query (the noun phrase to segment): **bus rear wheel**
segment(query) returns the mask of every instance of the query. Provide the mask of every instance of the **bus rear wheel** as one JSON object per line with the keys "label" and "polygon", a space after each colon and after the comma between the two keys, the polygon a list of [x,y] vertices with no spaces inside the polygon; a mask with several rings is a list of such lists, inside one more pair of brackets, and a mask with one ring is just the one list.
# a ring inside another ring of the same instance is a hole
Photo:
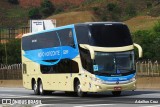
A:
{"label": "bus rear wheel", "polygon": [[78,97],[84,97],[87,93],[82,91],[81,89],[81,85],[79,81],[76,82],[75,91]]}
{"label": "bus rear wheel", "polygon": [[38,86],[40,95],[47,95],[52,94],[52,91],[46,91],[43,89],[43,85],[41,79],[39,82],[39,88]]}
{"label": "bus rear wheel", "polygon": [[112,94],[115,96],[120,96],[121,95],[121,91],[112,91]]}
{"label": "bus rear wheel", "polygon": [[39,95],[38,83],[37,85],[35,80],[34,82],[33,84],[33,88],[35,95]]}

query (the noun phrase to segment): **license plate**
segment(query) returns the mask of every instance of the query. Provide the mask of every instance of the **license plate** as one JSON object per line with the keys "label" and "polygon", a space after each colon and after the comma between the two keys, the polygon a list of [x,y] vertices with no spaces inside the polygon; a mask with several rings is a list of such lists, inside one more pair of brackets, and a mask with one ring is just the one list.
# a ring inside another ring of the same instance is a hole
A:
{"label": "license plate", "polygon": [[122,87],[114,87],[114,90],[117,91],[122,90]]}

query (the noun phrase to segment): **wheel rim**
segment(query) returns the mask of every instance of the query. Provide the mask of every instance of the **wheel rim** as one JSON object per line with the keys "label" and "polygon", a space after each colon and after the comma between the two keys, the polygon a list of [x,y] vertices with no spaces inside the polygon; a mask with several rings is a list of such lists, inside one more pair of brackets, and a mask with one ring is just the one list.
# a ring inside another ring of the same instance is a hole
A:
{"label": "wheel rim", "polygon": [[34,92],[36,92],[37,88],[36,82],[34,85]]}
{"label": "wheel rim", "polygon": [[41,88],[39,89],[41,94],[43,93],[43,87],[41,83],[39,87]]}
{"label": "wheel rim", "polygon": [[80,97],[82,94],[81,88],[80,84],[77,86],[77,93]]}

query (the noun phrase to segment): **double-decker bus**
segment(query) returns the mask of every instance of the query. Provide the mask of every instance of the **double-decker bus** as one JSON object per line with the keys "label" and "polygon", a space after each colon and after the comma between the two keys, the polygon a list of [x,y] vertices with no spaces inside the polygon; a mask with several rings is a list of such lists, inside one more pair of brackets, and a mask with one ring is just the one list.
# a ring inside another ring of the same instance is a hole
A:
{"label": "double-decker bus", "polygon": [[84,96],[88,92],[100,92],[111,91],[113,95],[120,95],[121,91],[130,90],[136,90],[136,82],[135,75],[136,77],[135,58],[134,47],[138,48],[139,57],[142,57],[142,48],[137,44],[133,43],[128,27],[124,23],[116,22],[86,22],[88,23],[73,24],[55,28],[50,30],[46,30],[39,32],[34,33],[24,34],[22,38],[22,52],[23,74],[23,84],[25,88],[34,90],[34,94],[41,95],[48,94],[54,91],[58,91],[73,92],[80,96]]}

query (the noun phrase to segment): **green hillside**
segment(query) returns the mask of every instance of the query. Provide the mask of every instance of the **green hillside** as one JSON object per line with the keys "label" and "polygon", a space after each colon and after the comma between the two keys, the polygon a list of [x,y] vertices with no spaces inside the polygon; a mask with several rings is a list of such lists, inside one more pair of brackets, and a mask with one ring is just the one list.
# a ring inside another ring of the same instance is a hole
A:
{"label": "green hillside", "polygon": [[68,12],[63,12],[59,14],[53,15],[47,18],[50,19],[56,19],[57,21],[57,25],[59,26],[73,23],[77,23],[91,21],[119,21],[123,22],[127,24],[131,30],[133,32],[137,30],[141,30],[150,29],[154,26],[155,22],[156,22],[160,19],[159,14],[160,16],[159,10],[160,12],[160,4],[158,0],[114,0],[86,0],[86,1],[82,3],[79,7],[72,9]]}
{"label": "green hillside", "polygon": [[[148,29],[152,27],[155,21],[159,20],[160,2],[159,0],[82,0],[82,4],[74,6],[74,4],[65,4],[66,2],[59,7],[58,6],[60,5],[56,5],[55,8],[56,11],[50,16],[48,17],[41,17],[43,18],[52,19],[56,19],[57,21],[57,26],[65,25],[68,24],[85,22],[92,21],[122,21],[128,24],[129,25],[131,30],[135,31],[139,29]],[[31,2],[31,5],[30,3],[31,7],[26,8],[26,7],[21,5],[21,4],[25,4],[26,1],[21,0],[21,3],[16,5],[14,4],[8,3],[8,0],[0,0],[0,26],[4,27],[14,27],[23,26],[27,25],[29,18],[28,13],[33,7]]]}
{"label": "green hillside", "polygon": [[57,26],[61,26],[69,24],[78,23],[89,22],[96,21],[97,20],[93,13],[90,11],[78,11],[74,12],[70,12],[54,15],[47,18],[50,19],[56,19],[57,23]]}
{"label": "green hillside", "polygon": [[0,27],[8,27],[24,25],[27,23],[28,19],[28,10],[30,9],[27,9],[23,8],[18,5],[15,5],[7,2],[7,0],[0,0]]}

